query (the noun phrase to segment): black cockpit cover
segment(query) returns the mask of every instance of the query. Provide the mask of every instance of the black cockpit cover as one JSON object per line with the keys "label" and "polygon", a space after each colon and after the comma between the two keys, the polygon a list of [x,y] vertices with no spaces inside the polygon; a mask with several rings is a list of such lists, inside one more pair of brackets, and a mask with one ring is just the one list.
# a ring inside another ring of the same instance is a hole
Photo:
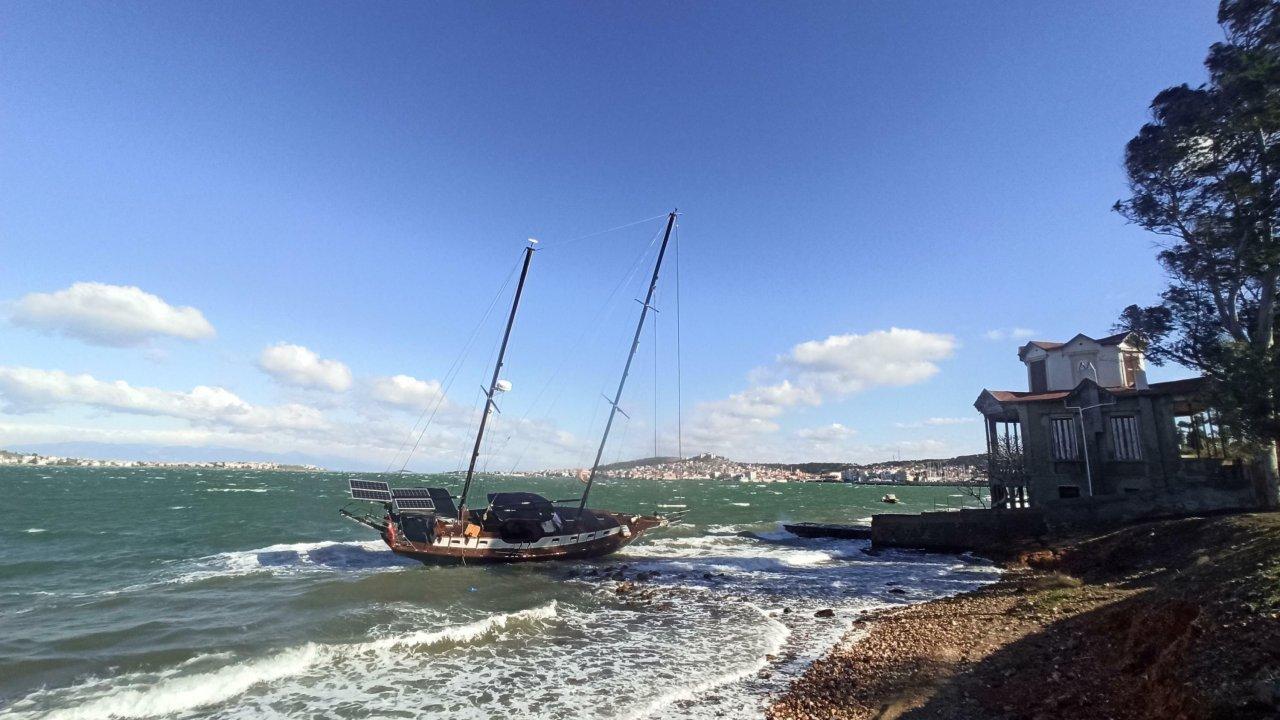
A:
{"label": "black cockpit cover", "polygon": [[501,492],[488,494],[490,512],[500,521],[514,519],[535,521],[540,523],[551,520],[555,511],[551,501],[537,494],[525,492]]}
{"label": "black cockpit cover", "polygon": [[456,517],[458,514],[458,510],[448,490],[443,488],[428,488],[429,495],[435,506],[435,514],[444,517]]}

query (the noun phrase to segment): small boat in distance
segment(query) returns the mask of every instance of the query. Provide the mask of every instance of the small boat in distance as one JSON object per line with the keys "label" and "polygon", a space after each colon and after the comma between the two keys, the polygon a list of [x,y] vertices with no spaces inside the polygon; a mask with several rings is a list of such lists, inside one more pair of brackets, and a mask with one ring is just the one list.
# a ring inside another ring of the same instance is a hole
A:
{"label": "small boat in distance", "polygon": [[349,479],[351,498],[381,504],[384,512],[358,514],[340,508],[341,515],[378,532],[392,552],[430,564],[504,563],[587,558],[609,555],[641,537],[645,532],[678,521],[686,511],[665,514],[630,513],[587,508],[588,497],[598,471],[647,315],[652,306],[660,270],[677,215],[674,211],[668,215],[662,241],[631,346],[594,461],[580,499],[551,501],[535,493],[518,491],[489,493],[483,506],[470,508],[468,501],[488,419],[496,409],[495,396],[510,389],[510,383],[499,378],[536,241],[526,247],[521,272],[497,358],[461,493],[456,497],[444,488],[392,488],[384,481]]}
{"label": "small boat in distance", "polygon": [[896,504],[900,501],[895,494],[887,494],[883,496],[881,501],[884,503],[892,504]]}

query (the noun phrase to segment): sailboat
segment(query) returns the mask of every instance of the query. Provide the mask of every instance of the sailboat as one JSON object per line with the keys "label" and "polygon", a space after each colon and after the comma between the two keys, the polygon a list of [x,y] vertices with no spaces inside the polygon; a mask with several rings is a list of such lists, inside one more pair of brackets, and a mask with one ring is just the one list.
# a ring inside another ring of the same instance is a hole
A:
{"label": "sailboat", "polygon": [[610,407],[610,412],[580,499],[551,501],[536,493],[519,491],[489,493],[484,504],[468,504],[488,419],[496,409],[495,396],[510,389],[510,384],[500,377],[509,340],[535,248],[533,241],[525,248],[522,267],[490,383],[461,492],[455,497],[448,489],[436,487],[394,488],[384,481],[349,479],[351,498],[382,505],[382,513],[354,513],[342,508],[341,515],[378,532],[392,552],[430,564],[506,563],[593,558],[608,555],[639,539],[645,532],[677,522],[682,514],[641,514],[588,508],[587,503],[616,415],[653,298],[677,212],[669,214],[646,297],[643,302],[633,341]]}

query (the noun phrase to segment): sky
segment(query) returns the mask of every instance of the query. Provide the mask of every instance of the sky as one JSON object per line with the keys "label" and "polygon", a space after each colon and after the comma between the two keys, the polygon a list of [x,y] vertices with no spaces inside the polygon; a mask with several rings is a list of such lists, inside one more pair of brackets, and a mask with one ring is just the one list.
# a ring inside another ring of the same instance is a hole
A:
{"label": "sky", "polygon": [[[645,331],[605,459],[711,451],[742,460],[864,462],[979,452],[984,432],[972,403],[982,389],[1025,389],[1019,344],[1107,333],[1124,305],[1153,302],[1164,285],[1153,238],[1109,209],[1126,191],[1121,155],[1159,89],[1203,80],[1206,48],[1222,37],[1211,1],[1166,2],[550,3],[2,3],[0,13],[0,449],[74,449],[101,457],[284,458],[352,469],[452,470],[464,465],[526,238],[540,240],[502,374],[514,387],[500,397],[480,466],[493,470],[589,466],[630,343],[666,213],[678,207],[679,225],[659,281],[656,320]],[[1151,368],[1152,381],[1190,375],[1185,368]]]}

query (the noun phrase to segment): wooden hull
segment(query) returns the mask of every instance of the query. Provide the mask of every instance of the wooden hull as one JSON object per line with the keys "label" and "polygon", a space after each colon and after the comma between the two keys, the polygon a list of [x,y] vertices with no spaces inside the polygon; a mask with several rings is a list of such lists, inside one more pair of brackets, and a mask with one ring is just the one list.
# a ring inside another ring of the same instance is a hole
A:
{"label": "wooden hull", "polygon": [[646,530],[668,524],[665,519],[652,516],[632,516],[597,511],[597,515],[611,517],[617,521],[617,525],[578,532],[564,532],[548,535],[532,542],[507,542],[496,534],[485,532],[470,538],[459,532],[441,532],[430,543],[412,541],[401,537],[389,538],[384,534],[383,538],[394,553],[428,564],[451,565],[510,563],[585,559],[605,556],[617,551],[639,538]]}

